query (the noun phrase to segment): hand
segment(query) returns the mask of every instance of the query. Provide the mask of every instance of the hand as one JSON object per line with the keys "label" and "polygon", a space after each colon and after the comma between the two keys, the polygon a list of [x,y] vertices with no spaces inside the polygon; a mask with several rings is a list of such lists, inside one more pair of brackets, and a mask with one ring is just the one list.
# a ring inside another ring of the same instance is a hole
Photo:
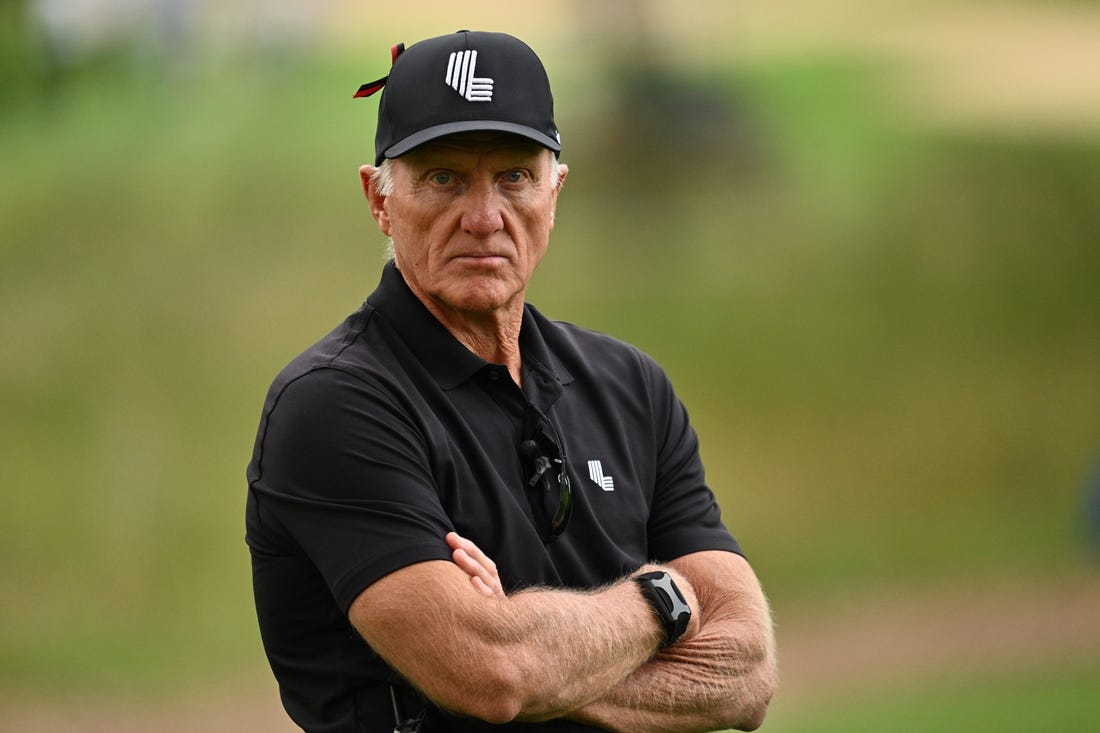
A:
{"label": "hand", "polygon": [[502,587],[496,565],[476,544],[454,532],[449,532],[445,538],[452,551],[452,560],[456,565],[470,576],[470,580],[475,589],[487,597],[495,597],[504,598],[505,594]]}

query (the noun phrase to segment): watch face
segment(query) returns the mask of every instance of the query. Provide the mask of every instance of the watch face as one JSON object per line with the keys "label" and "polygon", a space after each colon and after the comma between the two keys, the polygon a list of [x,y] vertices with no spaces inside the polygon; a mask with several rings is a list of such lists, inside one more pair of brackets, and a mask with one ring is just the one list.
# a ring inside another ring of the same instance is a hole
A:
{"label": "watch face", "polygon": [[659,617],[666,632],[666,639],[662,647],[670,646],[684,633],[690,620],[691,610],[672,578],[667,572],[656,572],[640,575],[636,580],[641,584],[650,603]]}
{"label": "watch face", "polygon": [[662,573],[663,577],[659,579],[654,579],[652,582],[666,606],[670,616],[675,619],[684,614],[690,616],[690,609],[671,576],[667,573]]}

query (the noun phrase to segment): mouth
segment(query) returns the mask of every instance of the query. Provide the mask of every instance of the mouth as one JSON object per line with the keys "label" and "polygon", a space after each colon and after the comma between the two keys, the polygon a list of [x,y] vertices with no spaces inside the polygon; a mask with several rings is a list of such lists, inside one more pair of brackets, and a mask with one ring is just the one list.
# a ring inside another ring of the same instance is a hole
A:
{"label": "mouth", "polygon": [[474,266],[497,266],[508,262],[508,258],[504,256],[490,253],[468,253],[466,254],[456,255],[453,259],[464,264]]}

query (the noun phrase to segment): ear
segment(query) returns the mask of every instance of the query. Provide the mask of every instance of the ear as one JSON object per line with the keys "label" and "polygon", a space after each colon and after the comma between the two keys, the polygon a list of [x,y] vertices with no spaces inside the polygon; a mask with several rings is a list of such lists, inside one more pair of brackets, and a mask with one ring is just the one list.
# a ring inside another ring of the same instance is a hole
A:
{"label": "ear", "polygon": [[564,164],[558,164],[559,176],[555,192],[555,196],[561,190],[569,171],[568,165]]}
{"label": "ear", "polygon": [[370,206],[371,213],[383,234],[390,237],[390,221],[386,207],[387,197],[377,191],[372,179],[377,170],[376,166],[368,165],[362,165],[359,170],[361,182],[361,186]]}
{"label": "ear", "polygon": [[558,196],[563,186],[569,170],[567,165],[561,164],[559,167],[559,177],[556,185],[552,193],[552,202],[550,212],[550,226],[553,228],[555,221],[556,208]]}

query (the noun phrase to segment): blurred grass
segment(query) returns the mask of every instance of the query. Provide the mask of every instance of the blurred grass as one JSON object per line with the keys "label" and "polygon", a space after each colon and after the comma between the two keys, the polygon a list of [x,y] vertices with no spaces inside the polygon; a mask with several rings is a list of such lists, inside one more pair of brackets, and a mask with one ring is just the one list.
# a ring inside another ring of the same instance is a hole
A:
{"label": "blurred grass", "polygon": [[[551,250],[530,298],[549,314],[618,335],[653,353],[669,370],[698,427],[712,484],[783,618],[868,588],[992,576],[1058,576],[1082,564],[1080,509],[1084,475],[1100,447],[1100,250],[1100,143],[929,132],[892,113],[879,72],[843,59],[808,58],[761,64],[718,75],[700,87],[742,129],[729,146],[630,149],[623,132],[639,122],[608,98],[597,110],[570,109],[569,98],[596,98],[581,77],[556,81],[570,173]],[[8,505],[0,519],[0,685],[9,690],[160,690],[265,672],[253,615],[243,528],[244,473],[265,388],[278,368],[358,305],[376,282],[382,243],[358,191],[357,166],[371,159],[374,105],[349,99],[368,74],[343,59],[236,57],[166,75],[115,59],[59,81],[45,93],[14,98],[0,116],[0,312],[0,475]],[[908,718],[930,702],[967,715],[983,697],[932,689],[865,707],[865,727]],[[1094,666],[1064,685],[1007,677],[989,687],[1008,694],[1035,684],[1043,710],[1097,679]],[[792,730],[834,730],[854,707],[797,720]]]}
{"label": "blurred grass", "polygon": [[1073,660],[1066,664],[991,671],[978,677],[953,677],[918,683],[907,689],[885,694],[879,689],[852,689],[840,699],[817,704],[812,710],[780,711],[768,719],[766,729],[771,733],[826,733],[858,731],[904,730],[931,733],[965,730],[975,733],[1023,733],[1036,730],[1086,730],[1081,726],[1100,717],[1100,701],[1094,693],[1100,683],[1100,665],[1095,661]]}

